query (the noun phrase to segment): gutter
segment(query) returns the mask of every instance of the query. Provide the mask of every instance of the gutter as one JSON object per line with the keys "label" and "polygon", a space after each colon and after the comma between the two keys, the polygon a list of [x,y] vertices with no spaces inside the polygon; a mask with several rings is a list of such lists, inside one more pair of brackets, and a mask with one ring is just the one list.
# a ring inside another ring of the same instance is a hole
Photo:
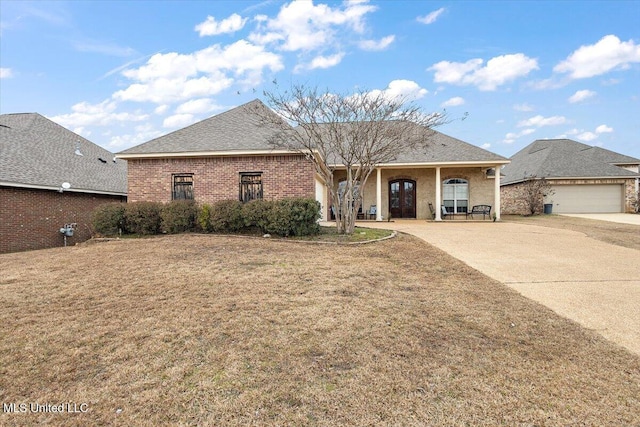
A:
{"label": "gutter", "polygon": [[[25,189],[36,189],[58,191],[59,193],[62,187],[46,186],[44,185],[26,184],[0,181],[0,187],[24,188]],[[66,189],[62,192],[70,192],[90,194],[110,195],[119,196],[127,196],[127,192],[118,192],[98,190],[85,189],[81,189],[69,188],[71,189]]]}

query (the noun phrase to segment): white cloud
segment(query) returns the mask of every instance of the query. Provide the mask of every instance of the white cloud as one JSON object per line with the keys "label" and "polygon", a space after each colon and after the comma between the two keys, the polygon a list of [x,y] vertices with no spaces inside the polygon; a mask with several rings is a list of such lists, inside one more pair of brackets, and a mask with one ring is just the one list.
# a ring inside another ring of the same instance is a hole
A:
{"label": "white cloud", "polygon": [[10,78],[13,77],[13,72],[11,68],[0,68],[0,79]]}
{"label": "white cloud", "polygon": [[632,40],[625,42],[621,42],[619,38],[614,35],[607,35],[593,45],[583,45],[575,51],[566,59],[555,66],[554,71],[560,73],[569,73],[569,76],[574,79],[587,78],[604,74],[615,69],[628,69],[631,63],[640,63],[640,45],[636,45]]}
{"label": "white cloud", "polygon": [[368,93],[373,96],[377,96],[381,94],[386,98],[392,100],[400,98],[409,101],[413,101],[423,97],[429,92],[425,89],[421,88],[415,81],[398,79],[391,81],[386,89],[382,90],[373,90]]}
{"label": "white cloud", "polygon": [[328,56],[318,56],[312,60],[309,66],[310,69],[321,68],[326,69],[334,66],[340,63],[343,57],[344,57],[344,53],[339,53],[334,55]]}
{"label": "white cloud", "polygon": [[77,127],[71,130],[73,131],[73,132],[86,138],[88,138],[91,134],[92,132],[84,127]]}
{"label": "white cloud", "polygon": [[359,48],[366,51],[380,51],[386,49],[395,39],[395,35],[391,35],[382,38],[378,41],[374,40],[363,40],[358,43]]}
{"label": "white cloud", "polygon": [[533,70],[538,69],[537,60],[528,57],[521,53],[497,56],[487,61],[486,66],[482,66],[484,62],[481,58],[472,59],[464,63],[444,61],[438,62],[427,70],[435,71],[434,81],[438,83],[447,83],[459,85],[472,85],[476,86],[483,91],[492,91],[497,89],[497,87],[521,77],[528,75]]}
{"label": "white cloud", "polygon": [[160,115],[164,114],[169,108],[169,105],[165,104],[161,105],[160,105],[154,109],[154,113]]}
{"label": "white cloud", "polygon": [[614,129],[608,126],[603,124],[603,125],[598,126],[595,131],[597,134],[606,133],[610,133],[614,131]]}
{"label": "white cloud", "polygon": [[113,94],[114,99],[142,102],[147,101],[163,104],[181,101],[196,97],[205,97],[219,93],[237,82],[247,85],[256,85],[262,81],[262,74],[265,69],[276,72],[284,68],[281,56],[265,51],[264,47],[255,45],[243,39],[223,47],[217,44],[190,54],[179,54],[174,52],[154,55],[142,67],[125,70],[122,74],[135,82],[128,87]]}
{"label": "white cloud", "polygon": [[181,128],[189,125],[195,122],[194,116],[191,114],[175,114],[164,119],[163,124],[163,128]]}
{"label": "white cloud", "polygon": [[592,132],[586,131],[588,132],[584,132],[576,136],[577,138],[587,142],[591,141],[597,138],[599,136],[598,135]]}
{"label": "white cloud", "polygon": [[512,143],[517,139],[523,136],[526,136],[531,134],[535,132],[535,128],[528,128],[516,133],[515,132],[511,132],[506,134],[504,140],[503,138],[503,143],[511,144]]}
{"label": "white cloud", "polygon": [[517,125],[517,127],[528,127],[535,126],[533,127],[553,126],[562,124],[567,123],[567,119],[563,116],[544,117],[540,115],[537,115],[526,120],[520,121]]}
{"label": "white cloud", "polygon": [[581,102],[596,95],[596,91],[586,90],[579,90],[567,99],[571,103],[576,103]]}
{"label": "white cloud", "polygon": [[424,24],[431,24],[435,22],[439,17],[446,9],[445,8],[441,8],[437,10],[430,13],[425,16],[420,16],[416,18],[417,21]]}
{"label": "white cloud", "polygon": [[513,105],[513,108],[515,111],[528,112],[534,111],[534,107],[525,103],[523,104],[517,104]]}
{"label": "white cloud", "polygon": [[194,30],[199,33],[200,37],[209,36],[227,33],[232,33],[243,28],[247,21],[247,18],[243,18],[235,13],[219,22],[212,16],[207,16],[207,19],[203,22],[195,26]]}
{"label": "white cloud", "polygon": [[485,149],[489,149],[491,146],[491,144],[489,143],[485,143],[481,145],[481,148]]}
{"label": "white cloud", "polygon": [[363,2],[346,2],[341,6],[333,8],[325,4],[314,5],[312,1],[292,1],[281,8],[276,18],[270,19],[261,17],[258,21],[258,28],[248,38],[255,43],[262,44],[277,42],[281,42],[280,48],[286,51],[310,50],[323,49],[338,42],[337,34],[340,29],[350,29],[359,34],[363,33],[365,26],[364,17],[369,13],[374,11],[378,8]]}
{"label": "white cloud", "polygon": [[578,129],[574,128],[566,132],[567,135],[574,135],[576,138],[586,142],[592,141],[598,138],[601,134],[606,133],[610,133],[614,132],[614,129],[604,124],[595,127],[597,128],[593,131],[586,131],[582,129]]}
{"label": "white cloud", "polygon": [[72,113],[59,115],[50,117],[51,120],[68,128],[76,127],[97,126],[105,126],[112,125],[116,123],[127,124],[130,122],[142,121],[148,119],[149,115],[139,112],[117,112],[117,103],[111,100],[106,100],[98,104],[92,104],[85,102],[78,103],[72,106]]}
{"label": "white cloud", "polygon": [[461,97],[453,97],[446,101],[441,104],[441,107],[445,108],[448,107],[459,106],[464,104],[465,100]]}
{"label": "white cloud", "polygon": [[[114,151],[118,151],[150,140],[160,136],[161,132],[155,129],[153,125],[149,123],[145,123],[134,127],[134,134],[129,134],[117,135],[111,138],[107,144],[107,149]],[[110,136],[110,132],[106,132],[104,136]]]}
{"label": "white cloud", "polygon": [[190,100],[178,106],[175,111],[178,114],[198,114],[209,113],[213,111],[221,110],[225,108],[215,104],[214,104],[210,98],[202,98]]}
{"label": "white cloud", "polygon": [[90,40],[79,40],[72,42],[75,49],[81,52],[89,52],[98,53],[111,56],[127,57],[136,54],[136,52],[134,48],[120,46],[113,43]]}

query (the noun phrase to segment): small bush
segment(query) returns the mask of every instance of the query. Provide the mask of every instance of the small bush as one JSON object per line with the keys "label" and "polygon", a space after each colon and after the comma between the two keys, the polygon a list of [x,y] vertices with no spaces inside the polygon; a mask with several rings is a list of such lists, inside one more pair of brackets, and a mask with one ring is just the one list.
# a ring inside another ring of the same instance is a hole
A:
{"label": "small bush", "polygon": [[242,216],[244,220],[244,227],[256,227],[263,233],[269,232],[269,221],[270,213],[274,208],[275,203],[271,201],[267,201],[262,199],[257,199],[244,204],[242,207]]}
{"label": "small bush", "polygon": [[198,209],[194,201],[188,200],[176,200],[162,206],[160,214],[162,231],[171,234],[194,231],[196,222],[196,218]]}
{"label": "small bush", "polygon": [[126,231],[130,233],[145,235],[149,235],[158,234],[161,228],[161,218],[160,214],[162,206],[160,203],[152,202],[134,202],[132,203],[127,203],[125,210],[125,221]]}
{"label": "small bush", "polygon": [[215,203],[212,207],[210,218],[212,231],[226,233],[240,231],[244,226],[244,222],[242,216],[242,203],[237,200],[224,200]]}
{"label": "small bush", "polygon": [[198,211],[197,221],[199,226],[202,231],[209,233],[213,231],[213,226],[211,222],[211,218],[212,206],[208,204],[203,204]]}
{"label": "small bush", "polygon": [[125,203],[106,203],[96,208],[92,214],[92,225],[95,232],[101,235],[110,236],[125,232],[124,218],[125,208]]}
{"label": "small bush", "polygon": [[318,234],[321,229],[317,221],[320,217],[320,205],[316,200],[308,198],[293,198],[291,199],[284,199],[276,201],[274,207],[269,211],[267,232],[284,236],[301,236]]}

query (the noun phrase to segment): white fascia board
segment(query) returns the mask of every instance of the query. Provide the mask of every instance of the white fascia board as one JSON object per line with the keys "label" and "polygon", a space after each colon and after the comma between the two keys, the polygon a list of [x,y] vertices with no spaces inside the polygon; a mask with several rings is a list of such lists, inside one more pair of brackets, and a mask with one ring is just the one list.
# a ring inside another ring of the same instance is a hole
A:
{"label": "white fascia board", "polygon": [[121,159],[138,159],[161,158],[183,158],[206,157],[210,157],[223,156],[227,157],[232,156],[257,156],[280,155],[299,155],[304,153],[287,150],[239,150],[237,151],[216,151],[194,152],[157,153],[130,153],[132,154],[122,153],[116,154],[115,157]]}
{"label": "white fascia board", "polygon": [[[428,162],[406,163],[388,163],[376,165],[376,167],[384,169],[415,168],[424,168],[447,167],[493,167],[497,165],[505,165],[510,163],[510,160],[496,160],[494,161],[472,161],[450,162]],[[344,167],[344,165],[338,164],[334,164],[329,166],[339,169]],[[357,165],[353,166],[357,168]]]}
{"label": "white fascia board", "polygon": [[[42,185],[28,184],[9,182],[0,182],[0,186],[17,188],[46,190],[59,191],[61,187],[48,186]],[[71,192],[91,194],[111,195],[120,196],[127,196],[127,192],[112,192],[99,190],[81,189],[76,189],[72,187],[72,188],[64,190],[63,192]]]}
{"label": "white fascia board", "polygon": [[[550,181],[563,180],[626,180],[631,179],[638,178],[638,175],[630,175],[628,176],[608,176],[596,177],[592,176],[582,177],[578,176],[572,177],[537,177],[534,179],[540,179],[544,178],[552,184],[554,183]],[[505,183],[501,183],[501,186],[507,185],[511,185],[521,183],[527,181],[527,179],[521,179],[512,181]]]}

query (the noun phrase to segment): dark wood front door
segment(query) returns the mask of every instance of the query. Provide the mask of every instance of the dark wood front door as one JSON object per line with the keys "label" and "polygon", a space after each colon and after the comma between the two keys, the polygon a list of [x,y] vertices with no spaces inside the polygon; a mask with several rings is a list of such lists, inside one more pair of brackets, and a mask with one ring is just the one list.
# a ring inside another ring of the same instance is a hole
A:
{"label": "dark wood front door", "polygon": [[416,218],[416,182],[412,180],[400,180],[389,181],[389,208],[392,218]]}

